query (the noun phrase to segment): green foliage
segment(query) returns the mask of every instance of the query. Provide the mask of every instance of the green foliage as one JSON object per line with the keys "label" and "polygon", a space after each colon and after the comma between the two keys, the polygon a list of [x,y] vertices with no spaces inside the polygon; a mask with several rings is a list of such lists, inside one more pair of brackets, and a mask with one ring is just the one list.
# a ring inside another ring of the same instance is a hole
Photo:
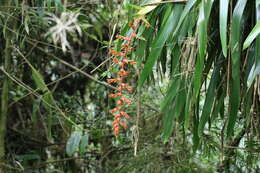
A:
{"label": "green foliage", "polygon": [[[5,136],[1,135],[2,154],[5,158],[0,163],[0,172],[118,172],[122,173],[135,172],[164,172],[259,172],[259,122],[260,107],[259,103],[260,43],[259,28],[260,10],[260,1],[234,0],[220,0],[156,1],[146,1],[140,2],[135,0],[117,1],[34,0],[20,1],[22,0],[0,2],[0,69],[1,112],[7,116],[1,128],[7,132]],[[142,17],[142,21],[151,25],[148,29],[142,25],[137,30],[137,39],[133,42],[134,50],[130,56],[139,63],[133,70],[128,82],[139,89],[131,94],[133,105],[126,107],[131,118],[128,125],[130,129],[122,132],[118,138],[113,137],[111,128],[113,119],[109,112],[115,103],[106,97],[115,88],[106,83],[106,78],[113,76],[116,70],[112,68],[110,59],[106,52],[113,47],[119,47],[124,42],[112,39],[119,33],[127,37],[131,31],[127,23],[135,17]],[[144,6],[149,3],[157,3],[152,6]]]}

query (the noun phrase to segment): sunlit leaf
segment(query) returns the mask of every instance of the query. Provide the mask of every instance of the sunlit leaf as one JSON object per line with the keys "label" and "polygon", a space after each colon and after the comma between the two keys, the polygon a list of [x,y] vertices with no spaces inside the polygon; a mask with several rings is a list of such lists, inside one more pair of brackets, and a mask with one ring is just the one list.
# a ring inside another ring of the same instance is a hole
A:
{"label": "sunlit leaf", "polygon": [[227,26],[228,10],[229,0],[220,0],[219,16],[220,18],[220,36],[221,40],[222,50],[224,56],[227,57]]}
{"label": "sunlit leaf", "polygon": [[79,150],[79,146],[82,135],[82,132],[80,131],[74,131],[71,135],[66,144],[66,152],[68,156],[72,156],[75,152]]}
{"label": "sunlit leaf", "polygon": [[246,39],[243,45],[243,49],[245,49],[249,47],[249,46],[256,38],[260,33],[260,21],[258,21],[258,22],[252,30]]}

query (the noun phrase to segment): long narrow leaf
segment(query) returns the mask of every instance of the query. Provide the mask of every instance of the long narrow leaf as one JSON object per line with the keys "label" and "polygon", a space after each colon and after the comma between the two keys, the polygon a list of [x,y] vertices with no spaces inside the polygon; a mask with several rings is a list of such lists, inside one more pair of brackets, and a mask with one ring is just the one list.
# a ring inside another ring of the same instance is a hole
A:
{"label": "long narrow leaf", "polygon": [[243,50],[249,47],[249,46],[256,38],[260,33],[260,22],[259,20],[255,26],[246,39],[243,45]]}
{"label": "long narrow leaf", "polygon": [[202,134],[204,127],[210,116],[212,109],[214,101],[216,95],[216,91],[217,83],[219,79],[219,72],[220,70],[217,65],[214,70],[210,81],[209,87],[207,91],[205,102],[199,124],[199,134]]}
{"label": "long narrow leaf", "polygon": [[[258,31],[258,36],[256,38],[255,55],[255,61],[253,65],[249,74],[249,76],[247,82],[247,87],[250,88],[254,80],[259,73],[260,75],[260,37],[259,33],[260,31]],[[260,30],[260,0],[256,0],[256,16],[257,24],[255,25],[259,25],[258,30]],[[256,27],[257,26],[255,26],[251,33],[249,34],[251,34]]]}
{"label": "long narrow leaf", "polygon": [[231,34],[231,57],[232,55],[231,61],[232,73],[231,77],[231,81],[230,92],[231,92],[229,104],[230,108],[229,117],[227,128],[227,135],[230,136],[233,134],[234,127],[237,117],[240,101],[240,66],[241,46],[241,42],[240,38],[241,34],[241,23],[242,17],[247,1],[248,0],[239,0],[236,5],[234,11],[232,19]]}
{"label": "long narrow leaf", "polygon": [[199,17],[197,24],[198,28],[198,35],[199,53],[198,58],[196,64],[195,71],[194,84],[195,96],[196,98],[198,94],[200,89],[202,76],[203,69],[206,51],[207,49],[207,29],[208,21],[212,6],[213,2],[213,0],[209,0],[207,1],[203,0],[201,3]]}
{"label": "long narrow leaf", "polygon": [[140,76],[138,83],[138,87],[142,87],[142,86],[147,78],[151,72],[154,65],[162,50],[165,43],[169,37],[173,30],[177,24],[176,20],[177,21],[179,17],[179,15],[182,9],[182,5],[176,5],[172,11],[169,17],[167,16],[164,17],[168,17],[167,21],[160,31],[156,39],[151,46],[151,51],[143,70]]}
{"label": "long narrow leaf", "polygon": [[220,36],[221,40],[222,50],[224,56],[227,57],[227,26],[228,10],[229,0],[220,0],[219,16],[220,20]]}

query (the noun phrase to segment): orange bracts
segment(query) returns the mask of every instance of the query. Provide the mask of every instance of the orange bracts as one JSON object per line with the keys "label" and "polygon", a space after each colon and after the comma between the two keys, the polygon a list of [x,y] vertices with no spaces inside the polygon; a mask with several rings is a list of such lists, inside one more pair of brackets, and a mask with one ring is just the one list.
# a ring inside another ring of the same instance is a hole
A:
{"label": "orange bracts", "polygon": [[129,41],[131,41],[131,38],[125,37],[120,35],[116,35],[116,38],[119,39]]}
{"label": "orange bracts", "polygon": [[117,78],[115,79],[108,79],[107,82],[109,83],[113,83],[122,82],[122,78]]}
{"label": "orange bracts", "polygon": [[137,35],[136,33],[135,33],[140,22],[140,19],[135,19],[134,21],[129,23],[129,25],[133,30],[133,32],[127,37],[120,35],[116,35],[116,38],[125,41],[122,44],[119,52],[115,50],[109,50],[109,54],[113,56],[113,65],[115,65],[119,67],[115,78],[109,79],[106,81],[109,83],[115,83],[117,87],[117,89],[116,93],[109,94],[108,98],[112,98],[116,99],[116,107],[111,110],[110,109],[110,113],[114,114],[114,120],[112,124],[112,129],[114,132],[114,136],[118,136],[120,132],[120,127],[127,129],[128,127],[125,120],[130,118],[130,116],[126,113],[127,105],[133,104],[132,103],[132,102],[129,98],[125,96],[126,92],[130,92],[134,90],[133,89],[130,85],[126,83],[126,80],[129,75],[131,75],[131,71],[128,70],[129,66],[130,65],[134,65],[138,63],[136,62],[127,58],[128,54],[130,54],[133,49],[130,44],[131,44],[133,40]]}

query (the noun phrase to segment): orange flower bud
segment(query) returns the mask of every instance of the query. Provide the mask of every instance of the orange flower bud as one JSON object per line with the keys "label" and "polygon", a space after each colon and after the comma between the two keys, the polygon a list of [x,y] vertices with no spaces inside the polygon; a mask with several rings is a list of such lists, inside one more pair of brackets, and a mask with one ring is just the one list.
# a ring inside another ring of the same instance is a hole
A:
{"label": "orange flower bud", "polygon": [[132,65],[136,65],[138,63],[134,61],[131,61],[130,64]]}
{"label": "orange flower bud", "polygon": [[131,41],[131,39],[120,35],[116,35],[116,38],[119,39],[126,40],[127,41]]}
{"label": "orange flower bud", "polygon": [[131,117],[125,112],[122,111],[119,113],[127,119],[129,119]]}
{"label": "orange flower bud", "polygon": [[117,103],[119,105],[123,105],[123,102],[120,100],[118,100]]}
{"label": "orange flower bud", "polygon": [[130,37],[133,38],[137,36],[135,33],[132,33]]}

